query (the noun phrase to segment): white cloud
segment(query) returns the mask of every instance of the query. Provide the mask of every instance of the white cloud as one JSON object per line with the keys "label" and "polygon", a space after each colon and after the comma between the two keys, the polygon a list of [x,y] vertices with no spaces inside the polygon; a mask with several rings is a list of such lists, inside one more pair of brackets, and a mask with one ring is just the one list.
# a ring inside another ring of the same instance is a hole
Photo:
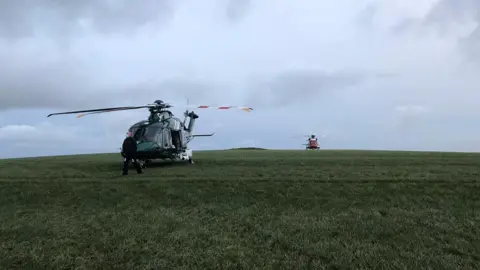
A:
{"label": "white cloud", "polygon": [[404,115],[417,115],[425,113],[428,111],[426,107],[419,105],[412,105],[408,106],[398,106],[394,109]]}
{"label": "white cloud", "polygon": [[104,137],[96,137],[91,135],[91,130],[86,129],[79,126],[55,125],[48,122],[42,122],[35,125],[8,125],[0,127],[0,139],[4,144],[0,157],[7,157],[38,156],[54,154],[68,154],[98,152],[115,152],[112,142],[106,141]]}
{"label": "white cloud", "polygon": [[255,141],[250,139],[251,140],[246,139],[248,140],[243,140],[239,142],[238,143],[235,147],[237,148],[242,147],[256,147],[256,145]]}
{"label": "white cloud", "polygon": [[34,146],[36,145],[41,146],[46,143],[50,143],[52,144],[69,142],[74,139],[79,138],[78,135],[80,127],[55,126],[48,122],[44,122],[34,126],[28,125],[7,125],[0,128],[0,139],[6,142],[20,143],[29,146]]}

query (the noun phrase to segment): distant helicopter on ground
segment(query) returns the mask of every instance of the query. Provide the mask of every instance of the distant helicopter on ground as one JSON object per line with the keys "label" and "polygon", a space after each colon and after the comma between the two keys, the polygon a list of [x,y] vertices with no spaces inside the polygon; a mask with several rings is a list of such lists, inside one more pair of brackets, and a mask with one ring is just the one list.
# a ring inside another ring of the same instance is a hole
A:
{"label": "distant helicopter on ground", "polygon": [[[192,111],[186,110],[184,114],[185,118],[183,121],[173,115],[169,108],[174,107],[171,104],[165,103],[161,100],[157,100],[152,104],[141,106],[117,107],[64,112],[50,114],[46,117],[57,115],[72,114],[78,114],[77,119],[86,115],[93,114],[148,108],[150,114],[147,120],[143,120],[136,123],[128,128],[127,136],[133,136],[137,143],[137,158],[144,168],[155,159],[165,159],[189,161],[189,163],[193,163],[192,154],[192,150],[188,148],[188,144],[194,137],[204,137],[213,136],[215,133],[207,134],[193,134],[194,123],[200,117]],[[187,106],[198,108],[231,109],[240,109],[247,112],[254,110],[248,107],[230,106],[215,107],[209,106]],[[125,157],[122,149],[120,154]],[[189,117],[188,125],[186,122]]]}
{"label": "distant helicopter on ground", "polygon": [[306,150],[320,150],[320,145],[319,147],[318,138],[317,140],[316,135],[312,134],[311,136],[310,134],[307,140],[307,142],[308,143],[302,144],[306,146]]}
{"label": "distant helicopter on ground", "polygon": [[[307,142],[302,144],[303,145],[304,145],[306,150],[320,150],[320,146],[318,141],[318,137],[315,134],[311,133],[310,134],[301,136],[302,137],[307,137]],[[321,138],[326,137],[322,135]],[[293,137],[296,138],[298,138],[298,136]]]}

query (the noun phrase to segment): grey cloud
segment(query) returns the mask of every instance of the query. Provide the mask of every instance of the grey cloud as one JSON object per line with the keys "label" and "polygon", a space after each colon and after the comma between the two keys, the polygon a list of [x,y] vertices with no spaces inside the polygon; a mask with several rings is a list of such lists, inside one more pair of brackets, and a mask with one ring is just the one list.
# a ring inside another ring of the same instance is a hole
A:
{"label": "grey cloud", "polygon": [[237,22],[246,16],[246,15],[249,11],[252,4],[252,0],[229,0],[227,4],[226,11],[226,15],[228,19],[232,22]]}
{"label": "grey cloud", "polygon": [[[27,66],[17,70],[11,67],[13,65],[0,65],[0,95],[0,106],[1,110],[17,108],[36,108],[55,107],[64,105],[71,106],[79,105],[87,101],[87,97],[92,98],[92,95],[82,95],[87,87],[88,84],[80,72],[75,72],[67,61],[61,69],[61,65]],[[6,57],[2,57],[3,64]]]}
{"label": "grey cloud", "polygon": [[143,100],[150,102],[159,99],[165,102],[186,104],[188,97],[188,103],[196,105],[200,103],[214,104],[222,101],[222,98],[228,94],[228,86],[222,85],[212,81],[201,79],[197,79],[185,77],[172,77],[157,81],[152,81],[131,85],[120,90],[120,93],[138,95]]}
{"label": "grey cloud", "polygon": [[[156,92],[160,94],[159,98],[161,99],[165,96],[167,98],[172,98],[176,100],[182,100],[186,97],[191,101],[203,102],[216,96],[221,91],[221,87],[212,82],[207,81],[203,80],[198,80],[187,78],[169,78],[159,83],[159,84],[144,88],[145,89],[151,89],[146,91],[152,93]],[[160,91],[155,89],[163,89]]]}
{"label": "grey cloud", "polygon": [[[95,107],[133,105],[141,105],[152,102],[158,99],[168,102],[185,102],[186,96],[191,103],[200,102],[217,102],[221,100],[223,89],[210,82],[185,78],[171,78],[155,83],[146,82],[128,86],[118,87],[95,87],[79,74],[63,69],[44,69],[18,76],[18,74],[11,74],[5,78],[0,74],[0,89],[9,89],[0,93],[0,110],[24,108],[86,109]],[[223,91],[223,94],[228,94],[228,91]]]}
{"label": "grey cloud", "polygon": [[431,8],[423,18],[409,17],[404,18],[390,29],[393,34],[400,34],[417,32],[418,35],[429,34],[424,30],[433,29],[437,35],[442,36],[450,35],[449,31],[455,23],[466,24],[473,22],[477,24],[467,36],[457,38],[459,48],[464,54],[464,61],[480,60],[480,1],[474,0],[440,0]]}
{"label": "grey cloud", "polygon": [[459,40],[461,49],[466,53],[469,60],[475,59],[480,61],[480,1],[474,0],[441,0],[432,8],[423,21],[424,25],[429,26],[435,26],[441,31],[445,30],[453,22],[467,23],[473,21],[477,23],[477,25],[469,35]]}
{"label": "grey cloud", "polygon": [[[76,55],[67,51],[62,51],[61,60],[42,63],[41,58],[54,57],[41,50],[27,58],[28,49],[14,55],[12,47],[7,47],[6,52],[0,53],[0,62],[16,64],[0,66],[0,110],[16,108],[45,108],[74,109],[103,106],[128,105],[127,102],[151,102],[157,99],[167,100],[171,99],[182,100],[187,95],[192,103],[217,103],[227,100],[239,81],[223,84],[213,81],[183,77],[162,78],[155,81],[147,81],[148,73],[158,65],[153,64],[145,66],[135,61],[116,61],[125,53],[134,49],[127,45],[115,55],[115,63],[108,64],[109,57],[94,59],[86,53]],[[149,1],[140,5],[125,1],[88,0],[82,1],[55,1],[40,0],[34,2],[8,1],[0,5],[0,32],[11,31],[28,35],[30,28],[43,23],[44,28],[57,29],[57,27],[69,27],[70,24],[77,25],[79,20],[90,18],[95,27],[105,32],[131,30],[149,20],[153,20],[161,13],[173,12],[172,1]],[[347,74],[327,74],[322,72],[297,70],[284,73],[273,77],[263,76],[250,84],[253,90],[245,100],[245,104],[275,106],[291,104],[299,100],[307,99],[314,95],[335,91],[362,82],[362,76]],[[253,3],[248,0],[230,0],[226,7],[226,12],[230,19],[237,20],[247,15]],[[108,84],[104,83],[100,84],[102,69],[114,69],[124,73],[134,74],[134,82],[127,83],[126,78],[124,83],[112,79]],[[15,31],[15,25],[26,25],[24,31]],[[154,56],[152,62],[161,61],[162,57]],[[82,51],[82,45],[78,45],[73,50]],[[58,48],[54,48],[50,51],[58,55]],[[10,13],[13,17],[1,16]],[[103,60],[107,64],[97,63]],[[234,103],[242,103],[239,99]]]}
{"label": "grey cloud", "polygon": [[[39,67],[31,67],[17,73],[5,67],[0,67],[0,88],[9,90],[0,92],[0,110],[19,108],[81,109],[108,106],[141,105],[159,99],[169,102],[177,103],[186,103],[185,96],[191,104],[203,104],[220,105],[233,102],[237,105],[262,106],[273,107],[290,105],[300,101],[307,101],[317,97],[324,97],[351,86],[359,84],[368,78],[366,74],[352,72],[326,73],[322,71],[296,70],[285,72],[271,77],[265,76],[250,82],[248,89],[244,89],[248,94],[245,100],[232,100],[231,95],[234,84],[223,84],[208,80],[183,77],[172,77],[154,81],[146,81],[119,87],[109,86],[98,86],[89,81],[88,75],[75,68],[77,64],[65,61],[54,65]],[[388,77],[392,74],[378,74],[377,77]]]}
{"label": "grey cloud", "polygon": [[395,111],[394,117],[390,123],[393,127],[390,131],[397,132],[403,135],[407,135],[418,130],[419,127],[421,129],[427,119],[429,112],[428,108],[422,106],[416,105],[411,106],[396,106]]}
{"label": "grey cloud", "polygon": [[372,22],[372,21],[378,10],[378,6],[372,3],[370,4],[368,4],[365,8],[360,11],[356,18],[356,22],[357,22],[362,25],[369,26],[371,26]]}
{"label": "grey cloud", "polygon": [[[174,99],[184,101],[185,95],[193,102],[215,102],[215,97],[222,97],[222,93],[228,95],[228,90],[223,86],[204,80],[185,77],[168,77],[154,81],[147,81],[148,76],[135,69],[128,69],[129,72],[137,72],[135,76],[135,83],[126,83],[115,80],[109,79],[107,83],[99,83],[101,69],[97,72],[92,70],[96,66],[78,61],[66,54],[62,54],[60,60],[46,60],[42,58],[57,58],[40,50],[36,53],[27,54],[20,50],[20,55],[8,50],[0,53],[0,62],[12,64],[0,66],[0,111],[4,110],[24,108],[81,109],[102,106],[114,106],[131,105],[130,102],[152,102],[157,99],[166,100]],[[43,52],[47,57],[39,58],[34,57]]]}
{"label": "grey cloud", "polygon": [[[64,39],[74,35],[80,35],[82,29],[91,27],[94,31],[103,34],[119,33],[124,34],[133,34],[138,28],[154,22],[156,29],[172,19],[176,8],[185,2],[169,0],[161,0],[136,2],[124,0],[109,1],[105,0],[72,0],[68,1],[50,0],[38,0],[34,1],[22,0],[15,1],[4,1],[0,3],[0,37],[12,39],[18,39],[32,36],[39,33],[60,39]],[[253,3],[249,0],[228,0],[224,6],[224,15],[229,22],[237,22],[247,15]]]}
{"label": "grey cloud", "polygon": [[89,76],[80,69],[75,69],[75,63],[65,61],[60,64],[55,64],[36,67],[28,66],[21,70],[9,69],[8,66],[0,66],[0,104],[0,111],[14,109],[32,108],[37,109],[47,108],[52,109],[81,109],[86,107],[113,106],[117,105],[117,102],[136,98],[138,91],[133,93],[119,93],[118,89],[114,87],[108,87],[96,85],[91,81]]}
{"label": "grey cloud", "polygon": [[76,30],[81,28],[81,20],[89,21],[95,30],[102,33],[128,33],[149,22],[158,20],[165,21],[171,17],[173,10],[172,1],[163,0],[135,2],[123,0],[110,1],[104,0],[76,0],[68,1],[46,0],[26,1],[28,0],[18,0],[16,1],[2,1],[0,4],[0,35],[9,38],[21,38],[30,36],[39,31],[45,34],[60,36],[72,33],[78,34]]}
{"label": "grey cloud", "polygon": [[[236,100],[237,104],[232,105],[247,104],[254,107],[269,107],[286,106],[291,105],[299,101],[311,100],[312,97],[318,97],[324,94],[333,93],[338,90],[361,83],[367,79],[366,75],[354,72],[342,72],[329,74],[322,71],[308,70],[291,70],[280,74],[271,76],[263,75],[251,80],[247,80],[247,88],[242,91],[248,93],[245,100]],[[218,105],[227,100],[231,100],[230,97],[234,91],[234,83],[230,84],[222,84],[205,80],[176,77],[157,82],[152,82],[141,85],[136,85],[124,91],[130,92],[137,88],[139,93],[147,94],[151,96],[158,92],[158,98],[167,100],[171,99],[178,100],[183,100],[187,96],[190,103],[199,104],[199,103],[214,104]],[[392,76],[389,74],[381,74],[378,76]]]}
{"label": "grey cloud", "polygon": [[288,106],[298,102],[309,101],[317,98],[330,96],[348,87],[357,85],[366,80],[367,76],[361,73],[349,72],[327,73],[323,71],[311,70],[292,70],[277,75],[270,79],[258,79],[251,83],[250,93],[247,99],[249,104],[253,106]]}
{"label": "grey cloud", "polygon": [[429,24],[432,23],[442,23],[449,22],[453,20],[458,21],[463,21],[467,20],[471,18],[480,19],[480,2],[475,0],[441,0],[432,8],[425,18],[425,23]]}
{"label": "grey cloud", "polygon": [[398,34],[401,34],[407,32],[412,29],[419,28],[417,27],[421,25],[421,21],[411,18],[406,18],[391,28],[391,32]]}
{"label": "grey cloud", "polygon": [[479,23],[479,27],[478,25],[475,30],[465,39],[463,44],[464,48],[468,53],[470,55],[475,59],[480,60],[480,18],[478,22]]}

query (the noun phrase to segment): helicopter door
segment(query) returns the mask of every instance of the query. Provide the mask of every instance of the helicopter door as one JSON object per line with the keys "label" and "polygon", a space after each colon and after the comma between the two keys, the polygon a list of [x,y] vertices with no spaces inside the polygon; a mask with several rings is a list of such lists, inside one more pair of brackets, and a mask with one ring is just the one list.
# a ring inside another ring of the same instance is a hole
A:
{"label": "helicopter door", "polygon": [[159,134],[158,139],[158,143],[163,149],[167,149],[172,147],[171,140],[171,135],[168,129],[166,128],[162,128],[160,133]]}
{"label": "helicopter door", "polygon": [[176,149],[180,149],[182,146],[182,142],[181,138],[180,134],[181,135],[179,130],[172,130],[171,133],[172,140],[172,144],[174,145]]}
{"label": "helicopter door", "polygon": [[181,135],[182,147],[187,148],[187,135],[185,131],[183,130],[181,130],[179,131]]}

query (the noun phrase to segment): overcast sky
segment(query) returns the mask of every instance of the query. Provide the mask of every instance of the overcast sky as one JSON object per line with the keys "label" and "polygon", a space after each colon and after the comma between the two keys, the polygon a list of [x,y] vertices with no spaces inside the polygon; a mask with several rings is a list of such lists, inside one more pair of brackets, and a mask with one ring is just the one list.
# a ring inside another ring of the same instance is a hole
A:
{"label": "overcast sky", "polygon": [[143,105],[161,99],[179,104],[173,111],[181,117],[187,95],[191,104],[252,106],[255,112],[198,110],[197,133],[216,132],[213,138],[197,138],[191,146],[194,150],[253,146],[271,148],[302,148],[303,139],[294,137],[312,132],[321,137],[321,146],[330,149],[376,149],[480,151],[479,99],[480,95],[480,3],[476,0],[344,0],[330,1],[308,0],[266,0],[260,1],[238,0],[164,0],[134,2],[125,0],[78,0],[64,1],[44,0],[0,1],[0,121],[1,157],[11,157],[118,151],[128,127],[149,115],[145,110],[93,115],[78,119],[73,115],[45,118],[48,113],[108,106]]}

